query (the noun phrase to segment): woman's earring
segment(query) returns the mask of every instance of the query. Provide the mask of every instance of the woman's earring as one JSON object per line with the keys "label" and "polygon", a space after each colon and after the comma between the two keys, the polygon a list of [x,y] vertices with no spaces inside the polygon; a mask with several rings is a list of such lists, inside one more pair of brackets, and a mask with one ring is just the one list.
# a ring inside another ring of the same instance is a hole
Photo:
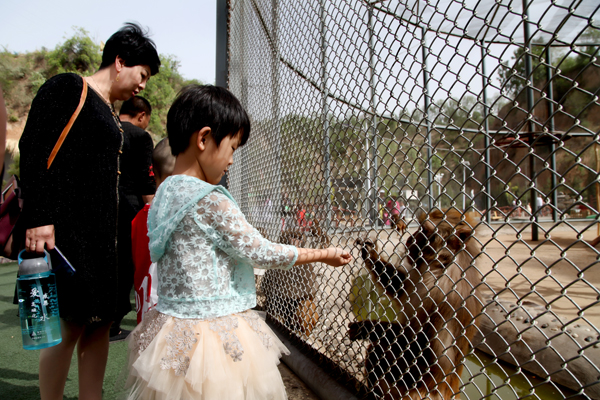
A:
{"label": "woman's earring", "polygon": [[118,82],[119,80],[119,74],[120,74],[118,71],[115,81]]}

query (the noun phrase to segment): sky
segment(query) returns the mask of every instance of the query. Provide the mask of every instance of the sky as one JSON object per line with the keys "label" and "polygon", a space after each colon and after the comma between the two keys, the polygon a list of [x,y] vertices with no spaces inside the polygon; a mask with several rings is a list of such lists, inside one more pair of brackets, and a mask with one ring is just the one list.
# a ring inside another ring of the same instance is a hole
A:
{"label": "sky", "polygon": [[95,42],[105,41],[126,22],[137,22],[150,30],[150,36],[154,41],[160,54],[175,56],[181,62],[179,71],[186,79],[197,79],[205,83],[215,83],[216,0],[151,0],[139,1],[105,0],[98,1],[82,0],[0,0],[0,48],[13,52],[29,52],[45,47],[51,50],[75,33],[73,27],[83,27]]}

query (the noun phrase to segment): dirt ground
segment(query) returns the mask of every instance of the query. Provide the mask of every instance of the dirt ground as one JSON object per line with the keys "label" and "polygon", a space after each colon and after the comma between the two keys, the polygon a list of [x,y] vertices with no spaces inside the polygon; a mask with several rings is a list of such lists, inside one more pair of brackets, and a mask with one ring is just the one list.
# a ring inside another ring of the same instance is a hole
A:
{"label": "dirt ground", "polygon": [[600,307],[598,303],[600,292],[600,266],[598,261],[599,251],[587,244],[599,235],[596,225],[587,223],[575,223],[571,226],[566,224],[542,227],[539,233],[539,241],[532,242],[529,228],[521,232],[507,226],[495,232],[479,229],[478,237],[482,245],[482,252],[476,264],[483,275],[484,282],[488,287],[487,293],[497,293],[502,300],[515,301],[519,299],[531,301],[543,305],[568,321],[579,316],[596,328],[600,329]]}
{"label": "dirt ground", "polygon": [[[476,266],[481,273],[483,284],[480,288],[482,294],[488,296],[497,294],[500,300],[515,302],[520,299],[530,301],[546,307],[567,322],[579,316],[600,331],[600,264],[599,260],[600,245],[595,248],[588,244],[599,235],[597,224],[590,222],[574,222],[553,224],[548,222],[541,224],[537,241],[531,241],[531,227],[513,220],[510,225],[477,226],[476,237],[480,242],[482,251],[476,260]],[[408,232],[401,237],[396,232],[389,230],[369,231],[369,237],[377,240],[378,246],[395,259],[403,254]],[[353,240],[340,240],[340,244],[350,246]],[[365,236],[366,233],[357,233],[356,236]],[[409,232],[415,231],[416,227],[410,227]],[[355,248],[354,256],[360,258]]]}

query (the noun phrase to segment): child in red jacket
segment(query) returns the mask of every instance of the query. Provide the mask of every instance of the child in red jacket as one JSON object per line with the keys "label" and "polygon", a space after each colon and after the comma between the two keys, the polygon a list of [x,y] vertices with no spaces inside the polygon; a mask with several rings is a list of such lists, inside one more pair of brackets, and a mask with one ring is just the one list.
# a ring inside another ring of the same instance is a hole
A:
{"label": "child in red jacket", "polygon": [[[147,235],[148,230],[147,225],[148,212],[150,208],[150,203],[147,203],[138,213],[132,222],[132,256],[135,269],[134,276],[134,285],[136,302],[137,322],[141,322],[145,313],[156,305],[158,297],[156,290],[156,264],[151,262],[149,248],[149,239]],[[171,151],[167,137],[158,143],[153,151],[153,171],[157,188],[166,178],[172,174],[175,161],[175,157],[171,155]]]}

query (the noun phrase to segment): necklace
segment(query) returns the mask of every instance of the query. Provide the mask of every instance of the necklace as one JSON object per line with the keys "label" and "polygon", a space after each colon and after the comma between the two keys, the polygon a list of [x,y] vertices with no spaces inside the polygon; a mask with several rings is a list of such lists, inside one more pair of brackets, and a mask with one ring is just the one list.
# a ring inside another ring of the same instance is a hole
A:
{"label": "necklace", "polygon": [[100,87],[95,80],[93,76],[90,76],[93,82],[97,92],[103,100],[111,109],[112,110],[114,110],[112,103],[110,103],[102,93],[100,89]]}
{"label": "necklace", "polygon": [[96,89],[94,90],[99,96],[106,104],[109,108],[111,112],[113,118],[121,133],[123,131],[121,123],[121,122],[119,118],[116,114],[114,107],[114,105],[107,100],[101,92],[99,85],[98,85],[93,76],[89,76],[93,82]]}

